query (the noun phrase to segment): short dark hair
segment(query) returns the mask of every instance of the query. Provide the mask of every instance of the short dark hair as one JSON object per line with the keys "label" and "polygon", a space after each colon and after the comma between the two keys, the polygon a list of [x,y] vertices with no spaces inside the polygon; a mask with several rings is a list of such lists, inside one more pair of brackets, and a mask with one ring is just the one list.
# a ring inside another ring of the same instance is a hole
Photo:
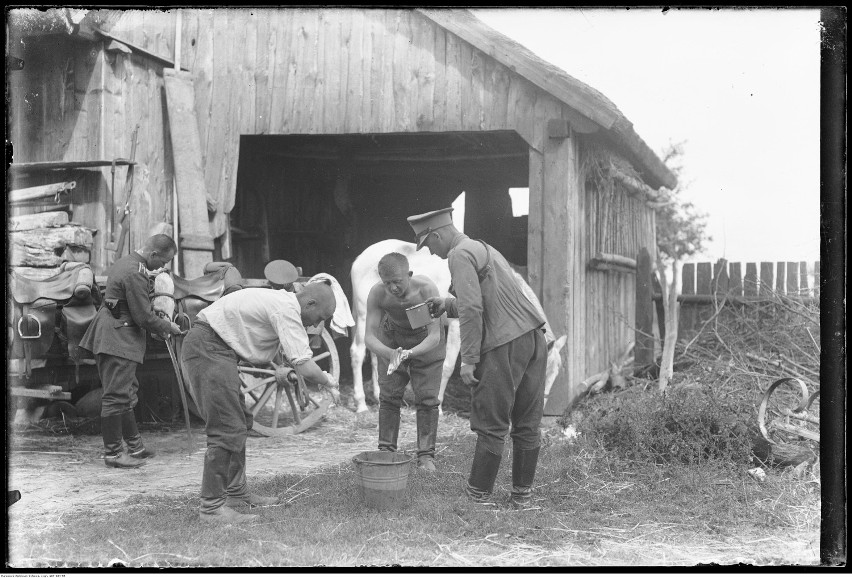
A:
{"label": "short dark hair", "polygon": [[164,234],[156,234],[149,238],[146,244],[148,248],[162,255],[171,252],[176,252],[177,248],[176,244],[172,238]]}
{"label": "short dark hair", "polygon": [[386,271],[400,269],[407,271],[409,270],[409,263],[407,258],[403,255],[397,252],[393,252],[385,255],[379,261],[377,269],[380,275],[383,270]]}

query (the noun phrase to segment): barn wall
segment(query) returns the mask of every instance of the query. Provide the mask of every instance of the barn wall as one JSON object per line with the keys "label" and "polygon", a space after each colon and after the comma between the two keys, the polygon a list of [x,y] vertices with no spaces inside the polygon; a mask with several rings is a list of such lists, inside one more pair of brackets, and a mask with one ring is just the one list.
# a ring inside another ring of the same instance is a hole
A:
{"label": "barn wall", "polygon": [[[634,257],[642,245],[653,247],[653,213],[620,193],[612,197],[606,236],[601,236],[603,208],[599,192],[584,187],[577,168],[578,145],[575,135],[563,142],[547,137],[548,119],[576,119],[576,113],[523,78],[417,12],[409,10],[299,9],[239,9],[181,9],[181,64],[194,74],[196,110],[207,190],[221,208],[211,226],[215,237],[227,233],[227,215],[234,206],[241,135],[278,134],[323,134],[515,130],[530,146],[530,209],[528,239],[529,279],[558,333],[571,337],[562,355],[566,365],[553,391],[575,384],[616,358],[629,338],[633,316],[634,276],[586,269],[589,257],[599,250]],[[25,71],[11,73],[12,134],[17,162],[128,157],[132,128],[140,126],[131,238],[134,246],[157,221],[171,221],[173,171],[163,88],[162,65],[142,56],[103,51],[102,44],[50,37],[28,41]],[[174,58],[176,11],[123,10],[111,32],[165,58]],[[91,260],[97,273],[103,273],[110,206],[109,168],[97,171],[94,185],[76,193],[73,220],[98,230]],[[124,172],[120,168],[115,176],[120,203]]]}
{"label": "barn wall", "polygon": [[[24,70],[10,73],[10,129],[15,163],[66,160],[105,160],[130,156],[132,130],[138,125],[135,178],[131,208],[129,246],[134,249],[148,236],[149,230],[156,222],[171,222],[171,186],[172,170],[167,128],[163,122],[165,103],[163,97],[162,65],[140,56],[103,50],[104,44],[55,35],[24,39],[22,57],[25,62]],[[72,195],[72,220],[97,231],[91,256],[91,264],[97,274],[103,274],[108,263],[103,244],[109,241],[110,212],[112,208],[111,172],[108,168],[31,174],[24,186],[75,178],[79,183]],[[123,11],[113,32],[133,43],[163,55],[171,55],[173,37],[167,31],[174,20],[170,14],[154,11]],[[116,202],[122,205],[126,168],[118,167],[115,174]]]}
{"label": "barn wall", "polygon": [[[636,274],[611,270],[603,271],[585,268],[586,297],[585,314],[589,328],[585,342],[585,362],[587,376],[604,370],[622,355],[628,343],[634,340]],[[618,183],[613,183],[611,190],[601,191],[590,181],[586,181],[584,195],[585,201],[586,247],[581,256],[586,264],[597,253],[607,253],[636,259],[641,247],[648,248],[653,262],[655,258],[655,212],[636,197],[631,195]]]}
{"label": "barn wall", "polygon": [[[295,9],[183,10],[181,60],[195,75],[196,106],[208,191],[223,204],[224,212],[233,208],[240,134],[323,134],[515,130],[536,149],[542,146],[546,118],[562,118],[562,104],[527,81],[413,10]],[[224,215],[214,225],[215,236],[225,232]]]}

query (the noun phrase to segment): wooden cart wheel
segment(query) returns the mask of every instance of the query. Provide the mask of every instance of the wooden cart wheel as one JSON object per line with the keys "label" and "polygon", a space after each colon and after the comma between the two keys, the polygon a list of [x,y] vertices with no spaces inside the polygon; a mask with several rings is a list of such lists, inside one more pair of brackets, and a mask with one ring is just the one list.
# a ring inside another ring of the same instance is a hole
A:
{"label": "wooden cart wheel", "polygon": [[[331,405],[331,399],[321,400],[319,394],[311,390],[310,385],[283,362],[279,354],[269,367],[259,368],[247,366],[239,366],[241,389],[246,398],[247,407],[254,417],[253,431],[265,436],[273,436],[300,433],[318,422]],[[321,335],[319,347],[313,350],[315,354],[313,359],[318,365],[338,380],[340,370],[339,359],[335,344],[325,328]]]}
{"label": "wooden cart wheel", "polygon": [[325,326],[320,334],[316,348],[312,342],[312,350],[314,354],[313,360],[325,371],[332,375],[335,380],[339,382],[340,374],[340,366],[339,355],[333,338]]}
{"label": "wooden cart wheel", "polygon": [[800,442],[804,439],[820,442],[818,407],[814,408],[814,403],[818,397],[819,391],[810,396],[806,384],[798,378],[782,378],[771,384],[765,392],[758,411],[758,422],[761,433],[766,440],[773,444],[790,444]]}

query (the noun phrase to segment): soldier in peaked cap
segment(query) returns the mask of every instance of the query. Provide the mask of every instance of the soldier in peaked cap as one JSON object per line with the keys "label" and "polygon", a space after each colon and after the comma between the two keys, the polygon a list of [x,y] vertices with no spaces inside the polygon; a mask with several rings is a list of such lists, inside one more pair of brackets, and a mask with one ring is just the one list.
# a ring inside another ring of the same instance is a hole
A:
{"label": "soldier in peaked cap", "polygon": [[489,504],[502,456],[506,434],[510,432],[513,442],[511,505],[522,509],[531,503],[532,486],[540,448],[539,428],[543,413],[547,348],[543,328],[545,321],[519,287],[505,258],[494,248],[482,241],[473,240],[453,226],[451,208],[408,217],[408,221],[415,233],[418,249],[425,246],[434,254],[448,261],[452,282],[449,293],[454,297],[433,297],[428,300],[432,315],[438,316],[445,312],[451,317],[459,317],[461,331],[462,379],[472,390],[470,424],[478,437],[470,475],[464,491],[475,502]]}
{"label": "soldier in peaked cap", "polygon": [[[134,408],[137,403],[138,382],[136,376],[137,366],[143,362],[146,350],[147,332],[166,336],[180,333],[180,328],[170,320],[161,318],[154,312],[150,297],[150,271],[161,268],[173,258],[176,248],[173,238],[160,234],[148,238],[143,247],[117,260],[109,271],[104,299],[105,303],[100,309],[81,341],[80,346],[92,352],[95,356],[103,391],[101,411],[101,426],[105,452],[104,458],[106,466],[117,468],[134,468],[143,465],[155,453],[145,448],[134,417]],[[127,449],[122,445],[123,438],[127,443]]]}

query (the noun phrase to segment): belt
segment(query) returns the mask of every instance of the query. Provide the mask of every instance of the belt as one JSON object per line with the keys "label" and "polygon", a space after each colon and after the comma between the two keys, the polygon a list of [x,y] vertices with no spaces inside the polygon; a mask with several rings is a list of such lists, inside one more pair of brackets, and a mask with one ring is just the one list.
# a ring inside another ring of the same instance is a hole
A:
{"label": "belt", "polygon": [[193,327],[199,327],[204,329],[208,331],[226,347],[229,349],[234,350],[231,346],[227,344],[210,324],[197,318],[193,324]]}

